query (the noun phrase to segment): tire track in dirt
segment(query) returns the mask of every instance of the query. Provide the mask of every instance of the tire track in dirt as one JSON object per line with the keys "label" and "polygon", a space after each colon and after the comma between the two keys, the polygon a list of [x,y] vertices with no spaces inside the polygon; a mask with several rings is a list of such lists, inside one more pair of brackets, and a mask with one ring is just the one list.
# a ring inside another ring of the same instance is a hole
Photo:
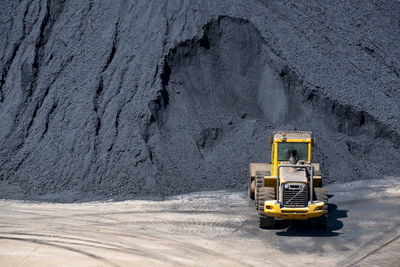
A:
{"label": "tire track in dirt", "polygon": [[8,237],[0,236],[0,239],[7,240],[19,241],[43,245],[57,248],[61,249],[66,250],[80,254],[94,259],[107,264],[111,266],[119,267],[120,266],[96,254],[90,253],[86,251],[78,249],[73,247],[62,245],[56,244],[49,242],[44,241],[39,239],[27,238]]}

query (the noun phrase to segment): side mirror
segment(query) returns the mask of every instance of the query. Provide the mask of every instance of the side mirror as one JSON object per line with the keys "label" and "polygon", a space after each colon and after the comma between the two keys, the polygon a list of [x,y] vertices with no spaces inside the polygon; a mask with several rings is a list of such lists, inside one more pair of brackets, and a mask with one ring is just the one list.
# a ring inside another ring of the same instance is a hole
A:
{"label": "side mirror", "polygon": [[314,147],[316,146],[316,141],[315,137],[312,137],[311,142],[311,146]]}
{"label": "side mirror", "polygon": [[269,137],[268,140],[268,145],[271,146],[272,146],[273,142],[273,137]]}

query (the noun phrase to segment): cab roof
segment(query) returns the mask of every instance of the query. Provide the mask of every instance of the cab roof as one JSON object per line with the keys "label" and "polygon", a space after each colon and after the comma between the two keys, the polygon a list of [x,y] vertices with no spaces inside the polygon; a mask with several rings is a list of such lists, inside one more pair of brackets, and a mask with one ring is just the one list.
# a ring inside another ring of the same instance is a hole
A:
{"label": "cab roof", "polygon": [[310,131],[274,131],[273,134],[273,136],[275,140],[278,139],[282,140],[285,139],[311,139],[312,137],[312,132]]}

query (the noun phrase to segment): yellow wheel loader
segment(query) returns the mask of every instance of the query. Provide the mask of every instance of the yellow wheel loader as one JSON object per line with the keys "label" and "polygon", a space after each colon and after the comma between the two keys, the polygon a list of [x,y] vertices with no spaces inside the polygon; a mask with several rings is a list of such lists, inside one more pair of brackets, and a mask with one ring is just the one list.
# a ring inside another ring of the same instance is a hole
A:
{"label": "yellow wheel loader", "polygon": [[322,177],[318,163],[311,163],[311,156],[312,148],[315,144],[315,139],[309,131],[276,131],[269,139],[269,145],[272,146],[271,153],[271,163],[249,163],[249,186],[248,191],[250,198],[255,200],[256,208],[258,211],[258,219],[260,228],[273,228],[276,219],[291,220],[309,220],[311,223],[320,228],[326,228],[328,215],[328,202],[327,191],[322,185]]}

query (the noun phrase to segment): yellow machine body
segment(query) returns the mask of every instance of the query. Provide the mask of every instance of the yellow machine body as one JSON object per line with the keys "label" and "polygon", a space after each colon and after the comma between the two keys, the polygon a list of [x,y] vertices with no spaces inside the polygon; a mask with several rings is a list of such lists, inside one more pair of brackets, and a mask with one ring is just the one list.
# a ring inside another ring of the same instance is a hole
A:
{"label": "yellow machine body", "polygon": [[[271,163],[250,163],[250,172],[249,194],[252,199],[256,199],[256,204],[259,211],[260,227],[265,223],[269,228],[270,220],[268,217],[273,217],[277,219],[296,220],[307,220],[307,219],[323,217],[327,218],[327,198],[326,191],[322,186],[322,177],[318,163],[312,163],[312,148],[315,144],[315,140],[312,136],[312,132],[300,131],[278,131],[268,140],[271,147]],[[292,204],[287,200],[297,196],[295,192],[288,198],[291,188],[300,185],[307,193],[302,193],[306,200],[298,204]],[[293,163],[293,159],[283,155],[291,154],[296,149],[302,152]],[[305,145],[295,145],[279,146],[283,143],[300,143]],[[265,190],[260,193],[264,196],[258,196],[259,190]],[[264,174],[260,178],[260,173]]]}

